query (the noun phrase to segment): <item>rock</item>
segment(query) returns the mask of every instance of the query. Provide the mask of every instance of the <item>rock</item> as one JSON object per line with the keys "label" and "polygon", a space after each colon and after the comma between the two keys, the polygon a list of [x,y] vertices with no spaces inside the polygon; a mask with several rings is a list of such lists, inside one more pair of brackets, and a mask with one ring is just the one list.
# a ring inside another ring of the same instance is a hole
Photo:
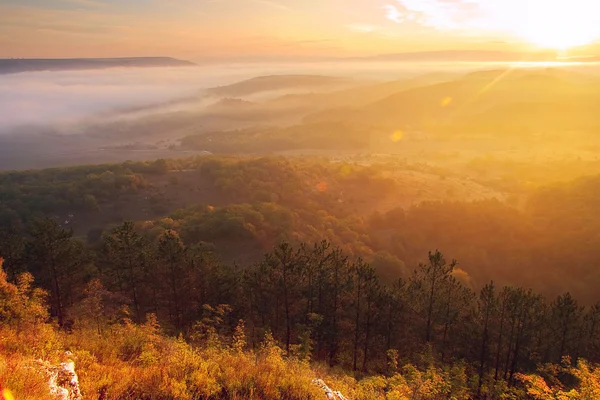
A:
{"label": "rock", "polygon": [[66,354],[68,361],[64,362],[57,366],[51,364],[40,360],[38,362],[44,369],[49,377],[48,383],[49,387],[49,392],[59,400],[82,400],[83,398],[80,390],[78,378],[75,368],[75,363],[70,358],[72,353],[68,352]]}
{"label": "rock", "polygon": [[323,380],[319,379],[315,379],[314,378],[313,383],[318,386],[324,391],[326,396],[328,400],[349,400],[344,396],[338,391],[334,391],[327,386]]}

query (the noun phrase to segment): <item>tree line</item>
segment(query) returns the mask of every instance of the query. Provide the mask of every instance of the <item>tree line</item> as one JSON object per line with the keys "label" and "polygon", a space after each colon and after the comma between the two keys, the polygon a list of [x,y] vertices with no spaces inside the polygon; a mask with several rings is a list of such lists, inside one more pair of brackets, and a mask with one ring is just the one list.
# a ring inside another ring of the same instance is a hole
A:
{"label": "tree line", "polygon": [[517,373],[533,371],[543,363],[582,358],[595,362],[600,361],[600,304],[584,308],[569,292],[549,300],[529,289],[517,287],[499,287],[492,281],[476,292],[465,283],[455,260],[448,260],[438,251],[433,252],[409,274],[397,277],[390,283],[381,279],[375,268],[359,258],[352,258],[327,241],[294,245],[283,241],[258,262],[244,268],[223,263],[205,244],[187,245],[173,229],[165,229],[157,238],[148,238],[129,221],[105,233],[95,246],[85,246],[50,218],[32,223],[27,237],[5,234],[0,242],[0,250],[9,279],[15,280],[20,272],[28,269],[49,293],[50,310],[58,325],[67,331],[77,324],[82,305],[96,299],[98,329],[116,319],[119,312],[125,312],[135,321],[142,322],[149,313],[156,315],[167,332],[194,340],[207,340],[209,321],[219,320],[218,329],[232,333],[241,320],[245,321],[249,347],[259,346],[266,334],[272,334],[286,352],[307,359],[318,360],[363,374],[379,373],[398,363],[419,365],[464,363],[477,379],[480,390],[498,381],[515,383]]}

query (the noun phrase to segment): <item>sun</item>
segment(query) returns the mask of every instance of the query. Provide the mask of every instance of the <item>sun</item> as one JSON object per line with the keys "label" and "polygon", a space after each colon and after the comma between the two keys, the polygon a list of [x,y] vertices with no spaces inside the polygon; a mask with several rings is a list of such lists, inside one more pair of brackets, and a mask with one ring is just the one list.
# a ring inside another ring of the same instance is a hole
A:
{"label": "sun", "polygon": [[526,40],[540,47],[564,50],[574,47],[589,44],[600,37],[600,1],[596,0],[526,0],[522,3],[526,8],[524,14],[520,19],[519,34]]}

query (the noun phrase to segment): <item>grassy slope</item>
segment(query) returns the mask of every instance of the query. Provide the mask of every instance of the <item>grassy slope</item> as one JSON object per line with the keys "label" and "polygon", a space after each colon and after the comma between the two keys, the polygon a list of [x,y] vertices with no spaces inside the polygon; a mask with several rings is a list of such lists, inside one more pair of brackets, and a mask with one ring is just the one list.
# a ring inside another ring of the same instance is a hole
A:
{"label": "grassy slope", "polygon": [[[0,262],[0,361],[0,390],[9,390],[14,398],[28,400],[53,400],[48,391],[48,376],[42,364],[47,363],[54,365],[67,360],[74,360],[84,398],[101,398],[105,400],[130,399],[277,399],[294,400],[326,399],[325,393],[312,382],[317,378],[323,379],[327,385],[341,392],[349,399],[360,400],[382,399],[409,400],[474,399],[478,390],[490,399],[518,399],[531,398],[539,400],[597,398],[600,393],[600,370],[581,361],[577,367],[545,365],[540,367],[540,375],[517,375],[518,385],[511,387],[487,378],[479,389],[475,377],[467,378],[464,365],[436,366],[425,354],[420,370],[413,365],[397,366],[398,353],[389,353],[390,364],[384,374],[357,379],[343,371],[333,371],[320,364],[312,364],[303,355],[311,344],[295,346],[286,356],[267,333],[262,343],[254,344],[246,343],[245,331],[241,322],[233,333],[220,332],[220,323],[204,319],[198,324],[186,341],[162,335],[157,321],[151,315],[144,325],[133,324],[122,311],[109,311],[104,304],[102,287],[92,282],[88,288],[88,296],[78,307],[76,327],[71,333],[60,332],[50,323],[44,305],[44,293],[32,287],[30,276],[23,275],[18,286],[7,282]],[[560,384],[559,376],[568,382],[568,387]]]}

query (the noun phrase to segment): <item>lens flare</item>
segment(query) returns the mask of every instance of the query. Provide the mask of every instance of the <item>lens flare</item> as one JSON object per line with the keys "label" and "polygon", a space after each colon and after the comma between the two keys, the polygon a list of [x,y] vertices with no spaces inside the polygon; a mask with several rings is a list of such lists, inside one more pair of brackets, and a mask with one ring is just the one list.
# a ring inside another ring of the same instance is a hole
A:
{"label": "lens flare", "polygon": [[453,101],[451,97],[447,97],[442,100],[441,105],[443,108],[448,107],[452,102]]}
{"label": "lens flare", "polygon": [[404,135],[403,131],[399,130],[397,130],[391,135],[391,139],[393,142],[397,142],[401,141],[404,137]]}
{"label": "lens flare", "polygon": [[319,192],[323,192],[327,191],[328,187],[327,182],[324,182],[324,181],[317,184],[317,189]]}
{"label": "lens flare", "polygon": [[14,398],[10,390],[6,389],[5,388],[2,392],[3,400],[14,400]]}

